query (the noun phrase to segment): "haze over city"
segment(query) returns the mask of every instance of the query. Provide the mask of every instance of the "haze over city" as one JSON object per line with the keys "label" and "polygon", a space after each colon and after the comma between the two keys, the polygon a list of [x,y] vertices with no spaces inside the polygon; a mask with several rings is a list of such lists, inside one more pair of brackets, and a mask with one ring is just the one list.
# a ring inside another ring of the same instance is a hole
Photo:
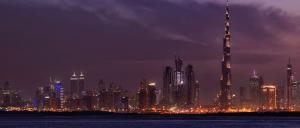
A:
{"label": "haze over city", "polygon": [[[162,87],[163,66],[174,65],[175,56],[182,57],[185,65],[192,64],[201,88],[201,102],[210,104],[220,88],[220,80],[221,69],[220,62],[222,58],[222,39],[224,35],[224,1],[218,0],[157,0],[153,1],[145,0],[132,1],[116,0],[91,0],[87,1],[77,0],[29,0],[25,2],[21,0],[0,0],[0,16],[4,18],[0,22],[0,58],[2,58],[0,69],[0,84],[10,80],[12,87],[22,90],[26,97],[33,96],[36,87],[46,85],[50,76],[55,77],[63,82],[68,90],[70,76],[75,72],[85,72],[87,80],[87,88],[95,88],[100,78],[101,79],[118,84],[135,93],[140,81],[144,78],[156,82],[158,86]],[[242,0],[231,0],[231,6],[232,58],[232,78],[233,88],[238,95],[239,86],[247,86],[253,69],[255,69],[267,82],[286,85],[286,66],[289,57],[291,57],[296,77],[300,62],[297,52],[300,46],[299,41],[300,27],[299,10],[297,6],[300,1],[292,0],[287,1],[273,0],[253,0],[249,3]]]}

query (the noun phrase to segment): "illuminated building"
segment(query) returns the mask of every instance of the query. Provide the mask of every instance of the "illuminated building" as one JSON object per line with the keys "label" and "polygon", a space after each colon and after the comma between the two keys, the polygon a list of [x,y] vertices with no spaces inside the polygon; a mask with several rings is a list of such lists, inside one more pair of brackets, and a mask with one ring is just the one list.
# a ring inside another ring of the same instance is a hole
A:
{"label": "illuminated building", "polygon": [[3,89],[4,88],[0,87],[0,106],[2,106],[3,102]]}
{"label": "illuminated building", "polygon": [[266,84],[264,85],[263,85],[261,89],[262,89],[262,106],[263,110],[273,110],[277,108],[276,101],[276,86],[271,84]]}
{"label": "illuminated building", "polygon": [[[252,106],[251,99],[251,95],[249,86],[242,86],[244,87],[240,87],[240,107],[245,108],[250,108]],[[260,88],[259,88],[260,90],[262,89]]]}
{"label": "illuminated building", "polygon": [[174,100],[177,105],[181,106],[185,104],[185,96],[186,92],[185,94],[184,81],[184,71],[182,69],[183,64],[183,60],[181,58],[177,57],[175,59],[175,71],[174,76],[175,74],[174,79],[175,79],[174,81],[174,85],[172,89],[172,95],[174,96],[172,96]]}
{"label": "illuminated building", "polygon": [[225,35],[223,39],[223,53],[222,68],[222,73],[220,81],[221,85],[220,90],[220,94],[219,101],[220,109],[225,110],[226,110],[232,106],[232,93],[231,68],[231,41],[230,22],[230,16],[229,1],[227,0],[226,10],[225,15]]}
{"label": "illuminated building", "polygon": [[45,92],[46,93],[48,97],[47,98],[49,97],[48,101],[47,108],[51,110],[56,110],[58,107],[59,106],[57,101],[58,101],[56,92],[55,88],[56,80],[51,77],[50,76],[49,86],[46,86],[45,89],[46,89]]}
{"label": "illuminated building", "polygon": [[282,110],[286,108],[285,92],[285,86],[284,85],[280,85],[276,87],[278,88],[275,90],[277,90],[276,94],[277,92],[277,108]]}
{"label": "illuminated building", "polygon": [[147,107],[147,84],[148,84],[146,80],[142,80],[140,83],[137,95],[138,99],[138,107],[140,110],[148,108]]}
{"label": "illuminated building", "polygon": [[193,70],[193,66],[192,65],[188,65],[186,68],[185,72],[187,73],[185,73],[186,79],[186,88],[187,86],[186,93],[186,105],[190,107],[192,107],[195,103],[196,90],[195,85],[195,75]]}
{"label": "illuminated building", "polygon": [[73,99],[79,99],[79,83],[78,78],[75,72],[74,72],[70,79],[70,97]]}
{"label": "illuminated building", "polygon": [[165,107],[181,107],[179,108],[186,107],[190,107],[194,105],[199,105],[200,94],[199,93],[200,88],[199,83],[196,84],[195,80],[195,76],[192,65],[187,65],[184,71],[183,68],[183,60],[180,58],[176,56],[175,59],[175,70],[173,71],[172,67],[169,66],[165,67],[163,74],[163,79],[162,96],[162,100],[160,100],[160,106]]}
{"label": "illuminated building", "polygon": [[147,103],[148,101],[147,106],[148,108],[152,108],[156,106],[156,97],[157,99],[156,94],[156,90],[157,92],[156,87],[156,83],[149,83],[147,87]]}
{"label": "illuminated building", "polygon": [[[300,110],[300,82],[296,81],[293,80],[292,86],[290,88],[290,108],[297,110]],[[294,79],[293,77],[292,79]]]}
{"label": "illuminated building", "polygon": [[194,85],[194,94],[195,92],[194,96],[195,100],[194,98],[194,106],[196,107],[200,106],[200,100],[201,96],[200,91],[200,85],[199,81],[196,81]]}
{"label": "illuminated building", "polygon": [[105,85],[105,81],[103,80],[99,80],[98,85],[98,93],[106,89]]}
{"label": "illuminated building", "polygon": [[287,91],[287,102],[286,106],[287,104],[287,108],[288,110],[291,106],[291,94],[292,96],[291,90],[293,81],[292,77],[293,79],[293,71],[290,59],[289,57],[289,63],[287,65],[287,70],[286,68],[287,74],[287,89],[286,87]]}
{"label": "illuminated building", "polygon": [[163,74],[163,81],[162,96],[162,105],[168,105],[175,102],[174,101],[174,100],[172,96],[172,90],[174,82],[174,79],[173,70],[170,66],[166,66],[168,67],[165,67]]}
{"label": "illuminated building", "polygon": [[41,111],[44,107],[44,87],[38,87],[36,91],[35,98],[35,102],[34,107],[35,105],[36,110]]}
{"label": "illuminated building", "polygon": [[61,82],[60,81],[56,81],[55,86],[55,90],[56,100],[57,104],[56,102],[57,108],[62,109],[64,108],[64,101],[65,103],[64,98],[64,89]]}
{"label": "illuminated building", "polygon": [[83,73],[81,72],[79,76],[77,76],[75,72],[74,72],[70,79],[70,97],[74,99],[78,99],[82,98],[82,94],[84,91],[85,81],[85,77]]}
{"label": "illuminated building", "polygon": [[104,80],[99,80],[98,85],[98,105],[100,109],[103,108],[104,108],[105,98],[106,94],[105,94],[107,90],[106,91],[105,82]]}
{"label": "illuminated building", "polygon": [[254,70],[249,82],[250,100],[251,106],[254,108],[260,107],[261,105],[261,97],[260,99],[261,92],[261,88],[264,83],[262,76],[259,76],[256,72],[255,70]]}
{"label": "illuminated building", "polygon": [[[161,101],[162,95],[162,90],[157,88],[156,93],[156,104],[158,105],[164,105],[161,103],[162,99]],[[164,106],[162,106],[162,107],[163,107]]]}
{"label": "illuminated building", "polygon": [[113,99],[112,97],[113,102],[113,106],[112,107],[115,111],[119,111],[119,110],[121,107],[121,99],[123,95],[124,91],[122,90],[120,86],[114,84],[110,84],[114,86],[112,88],[113,92],[112,91],[113,95]]}
{"label": "illuminated building", "polygon": [[81,99],[74,99],[69,97],[66,101],[65,104],[65,105],[68,109],[69,110],[73,111],[77,111],[81,110]]}
{"label": "illuminated building", "polygon": [[96,91],[87,91],[85,95],[83,95],[82,100],[82,107],[80,107],[84,110],[90,111],[94,111],[97,110],[97,105],[98,107],[97,102],[98,104],[97,99],[97,95]]}
{"label": "illuminated building", "polygon": [[133,96],[128,97],[129,110],[137,110],[138,108],[138,103],[137,98],[139,98],[135,95]]}
{"label": "illuminated building", "polygon": [[38,87],[36,92],[35,99],[35,106],[37,110],[45,109],[43,110],[56,110],[58,107],[58,101],[55,90],[55,84],[56,84],[54,79],[50,78],[48,86]]}
{"label": "illuminated building", "polygon": [[20,91],[16,90],[12,90],[11,93],[11,105],[9,106],[16,107],[22,107],[23,106],[23,102],[24,102],[21,96]]}
{"label": "illuminated building", "polygon": [[20,91],[16,90],[12,90],[10,85],[9,82],[5,82],[4,87],[3,85],[2,96],[2,106],[6,108],[9,107],[22,107],[24,104],[24,102],[20,94]]}
{"label": "illuminated building", "polygon": [[143,79],[140,83],[137,95],[138,99],[138,108],[141,110],[150,109],[156,106],[156,83],[149,83],[148,81],[144,80]]}
{"label": "illuminated building", "polygon": [[127,96],[123,96],[121,99],[121,109],[124,111],[129,111],[129,97]]}
{"label": "illuminated building", "polygon": [[83,73],[81,72],[78,79],[79,80],[78,83],[78,92],[77,92],[80,98],[82,95],[83,90],[84,92],[85,82],[85,77]]}
{"label": "illuminated building", "polygon": [[113,94],[113,90],[111,89],[105,89],[100,92],[98,97],[99,101],[99,107],[103,110],[113,109],[113,96],[114,98]]}
{"label": "illuminated building", "polygon": [[125,91],[119,86],[114,84],[115,83],[110,83],[109,87],[107,88],[105,87],[105,83],[102,79],[98,84],[98,105],[100,110],[118,111],[122,109],[123,106],[122,101],[122,97],[126,96],[125,95]]}
{"label": "illuminated building", "polygon": [[12,103],[11,91],[9,82],[5,82],[4,86],[3,87],[3,92],[2,93],[3,97],[3,101],[2,105],[3,107],[7,107],[11,105]]}

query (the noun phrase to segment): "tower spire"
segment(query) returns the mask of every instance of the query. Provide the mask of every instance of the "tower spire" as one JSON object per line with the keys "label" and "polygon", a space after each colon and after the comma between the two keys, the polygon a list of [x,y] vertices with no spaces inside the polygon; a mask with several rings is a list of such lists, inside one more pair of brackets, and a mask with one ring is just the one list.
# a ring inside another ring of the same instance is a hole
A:
{"label": "tower spire", "polygon": [[231,42],[230,23],[230,11],[229,0],[226,1],[225,20],[225,32],[223,40],[223,57],[221,67],[222,65],[222,73],[221,78],[224,78],[220,80],[221,85],[220,90],[221,90],[220,99],[220,106],[221,110],[226,110],[232,106],[232,92],[231,85],[232,87],[231,74]]}

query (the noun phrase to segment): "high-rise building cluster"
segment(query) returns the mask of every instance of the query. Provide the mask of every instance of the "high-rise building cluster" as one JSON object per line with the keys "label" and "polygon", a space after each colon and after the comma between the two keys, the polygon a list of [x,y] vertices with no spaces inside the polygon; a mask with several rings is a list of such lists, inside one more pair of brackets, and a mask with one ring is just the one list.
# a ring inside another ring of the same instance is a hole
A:
{"label": "high-rise building cluster", "polygon": [[294,71],[290,58],[286,67],[286,80],[285,84],[271,83],[273,82],[266,83],[261,74],[254,70],[250,77],[249,81],[245,82],[248,85],[240,87],[239,94],[239,106],[236,101],[236,96],[233,91],[231,56],[231,42],[232,38],[230,22],[230,11],[229,0],[227,0],[225,12],[225,33],[223,39],[221,68],[220,89],[213,105],[205,106],[200,104],[201,92],[199,83],[196,79],[193,65],[184,65],[183,59],[179,57],[175,57],[175,66],[167,66],[163,68],[162,85],[159,85],[155,82],[144,79],[136,86],[138,88],[136,92],[130,93],[117,84],[111,82],[107,83],[103,80],[98,81],[98,89],[87,89],[86,82],[86,76],[83,72],[78,73],[74,72],[70,77],[69,86],[61,81],[56,79],[50,78],[49,83],[45,86],[37,87],[33,100],[25,101],[21,96],[19,90],[13,90],[7,81],[2,88],[0,86],[0,110],[21,110],[44,111],[98,111],[121,112],[160,112],[164,113],[195,112],[201,113],[210,112],[219,112],[268,111],[300,111],[300,82],[296,80]]}
{"label": "high-rise building cluster", "polygon": [[98,84],[98,101],[99,109],[105,111],[128,111],[130,106],[129,105],[129,101],[128,92],[125,90],[121,88],[122,87],[113,83],[109,83],[109,85],[106,85],[105,81],[101,80],[100,80]]}
{"label": "high-rise building cluster", "polygon": [[249,108],[253,110],[295,110],[299,111],[300,109],[300,86],[299,82],[295,80],[295,76],[293,71],[293,67],[291,63],[291,62],[290,58],[286,68],[287,75],[286,73],[286,86],[278,85],[280,84],[270,84],[264,83],[263,77],[261,75],[257,75],[256,71],[254,70],[249,82],[249,86],[244,86],[240,88],[240,107]]}
{"label": "high-rise building cluster", "polygon": [[184,71],[183,68],[183,61],[181,58],[177,57],[175,59],[175,66],[174,70],[171,66],[167,66],[164,68],[163,75],[162,96],[160,103],[161,104],[159,105],[171,107],[169,106],[184,107],[190,107],[199,106],[200,100],[200,91],[199,82],[195,80],[195,76],[194,69],[192,65],[187,65]]}
{"label": "high-rise building cluster", "polygon": [[291,63],[291,59],[289,57],[289,61],[286,68],[287,75],[286,84],[287,82],[286,91],[286,103],[285,107],[288,109],[293,109],[300,110],[300,82],[296,80],[294,70],[293,72],[293,67]]}
{"label": "high-rise building cluster", "polygon": [[52,110],[59,110],[63,109],[65,104],[64,89],[62,84],[61,81],[56,80],[52,78],[50,78],[49,83],[48,85],[44,86],[37,87],[37,88],[34,101],[34,107],[37,108],[35,109],[40,111],[45,110],[49,111]]}
{"label": "high-rise building cluster", "polygon": [[114,111],[112,112],[121,111],[128,111],[129,107],[128,100],[127,91],[124,90],[119,86],[111,82],[107,88],[104,81],[100,80],[98,84],[98,89],[90,90],[85,89],[85,77],[82,72],[78,77],[75,72],[70,78],[70,91],[68,96],[65,92],[63,84],[60,81],[51,79],[49,85],[40,87],[38,87],[36,93],[35,97],[34,106],[35,110],[42,111],[101,111]]}
{"label": "high-rise building cluster", "polygon": [[7,80],[7,82],[5,82],[2,88],[0,86],[0,106],[4,108],[22,108],[27,106],[28,105],[28,101],[25,101],[21,96],[21,91],[12,89],[10,84]]}

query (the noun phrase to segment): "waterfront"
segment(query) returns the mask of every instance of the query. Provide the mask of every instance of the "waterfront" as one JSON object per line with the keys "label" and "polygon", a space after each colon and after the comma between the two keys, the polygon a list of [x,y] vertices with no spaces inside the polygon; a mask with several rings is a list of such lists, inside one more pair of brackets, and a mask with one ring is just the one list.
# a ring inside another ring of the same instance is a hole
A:
{"label": "waterfront", "polygon": [[291,117],[285,116],[278,117],[272,116],[202,116],[196,117],[198,116],[171,117],[173,116],[166,117],[157,115],[147,116],[139,115],[141,116],[126,116],[110,115],[96,116],[98,115],[90,116],[34,116],[30,115],[14,116],[3,116],[3,114],[0,118],[0,127],[7,128],[15,128],[19,127],[24,128],[125,128],[123,127],[132,128],[258,128],[284,128],[289,127],[294,128],[300,125],[300,116]]}

